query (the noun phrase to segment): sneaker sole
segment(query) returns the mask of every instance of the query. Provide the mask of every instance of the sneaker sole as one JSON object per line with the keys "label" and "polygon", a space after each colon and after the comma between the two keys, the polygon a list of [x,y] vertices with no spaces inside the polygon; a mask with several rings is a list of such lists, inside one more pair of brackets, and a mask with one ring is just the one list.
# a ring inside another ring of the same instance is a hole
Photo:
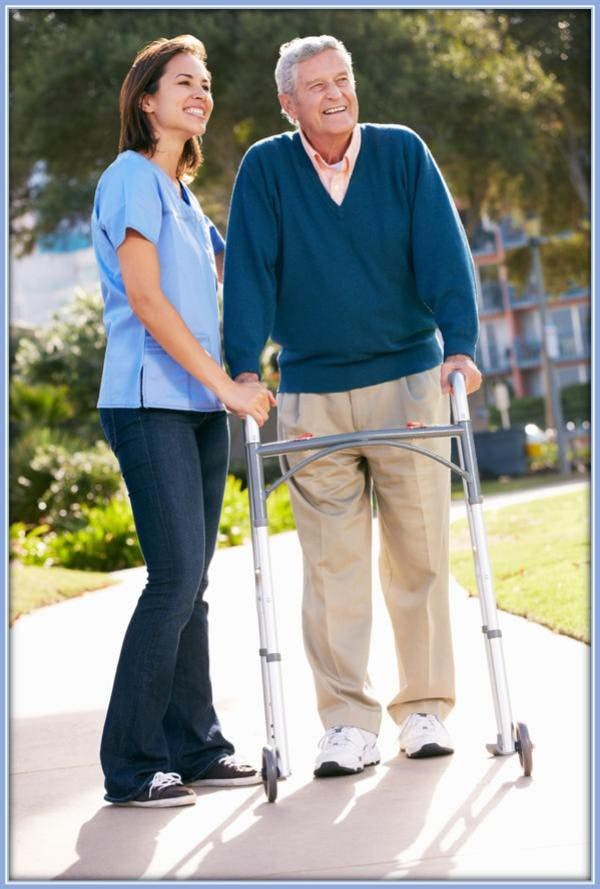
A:
{"label": "sneaker sole", "polygon": [[185,806],[189,805],[193,805],[197,802],[195,795],[187,795],[189,796],[176,797],[164,799],[159,799],[146,802],[142,802],[133,800],[119,803],[113,803],[113,805],[124,807],[160,808]]}
{"label": "sneaker sole", "polygon": [[262,778],[258,773],[257,775],[240,778],[220,779],[216,778],[206,779],[199,779],[195,781],[188,782],[188,786],[194,787],[201,786],[219,786],[223,787],[232,786],[243,786],[254,785],[262,783]]}
{"label": "sneaker sole", "polygon": [[362,772],[364,768],[378,764],[380,761],[379,759],[364,764],[362,767],[355,769],[345,767],[334,761],[328,761],[323,763],[313,772],[314,777],[321,778],[358,774]]}
{"label": "sneaker sole", "polygon": [[411,753],[406,752],[407,758],[424,758],[447,755],[453,754],[453,748],[444,747],[434,743],[426,744],[417,750]]}

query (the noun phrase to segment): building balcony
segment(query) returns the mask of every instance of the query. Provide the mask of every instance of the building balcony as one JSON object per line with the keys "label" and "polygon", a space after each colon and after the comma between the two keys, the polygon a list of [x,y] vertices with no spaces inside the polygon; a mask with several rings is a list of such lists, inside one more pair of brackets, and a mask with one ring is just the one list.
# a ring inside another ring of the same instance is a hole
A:
{"label": "building balcony", "polygon": [[589,300],[590,296],[590,291],[588,286],[583,286],[573,285],[558,295],[558,299],[562,301],[577,300]]}
{"label": "building balcony", "polygon": [[558,354],[554,360],[559,362],[566,361],[585,361],[590,359],[591,353],[590,343],[585,343],[579,347],[574,337],[562,336],[558,336]]}
{"label": "building balcony", "polygon": [[539,366],[541,362],[542,352],[542,345],[540,341],[534,340],[526,340],[516,339],[514,345],[515,356],[517,364],[520,369],[530,369]]}
{"label": "building balcony", "polygon": [[483,376],[487,377],[502,376],[509,376],[511,373],[511,366],[506,362],[500,361],[496,362],[492,360],[488,363],[482,362],[478,366]]}
{"label": "building balcony", "polygon": [[514,225],[510,217],[503,217],[499,223],[499,227],[504,247],[513,248],[524,246],[528,244],[529,240],[524,230],[519,225]]}
{"label": "building balcony", "polygon": [[504,312],[504,307],[502,295],[502,290],[499,282],[493,281],[482,281],[479,302],[479,307],[481,315],[495,314]]}
{"label": "building balcony", "polygon": [[503,354],[500,349],[494,345],[488,349],[488,354],[485,359],[479,347],[477,348],[475,359],[477,365],[485,376],[497,376],[510,374],[511,370],[510,361],[510,355],[506,349]]}
{"label": "building balcony", "polygon": [[[532,369],[542,365],[542,342],[537,340],[524,340],[517,338],[514,343],[514,355],[519,368],[523,370]],[[555,357],[555,362],[560,363],[570,361],[586,361],[590,359],[590,347],[587,343],[579,348],[574,336],[562,336],[558,334],[558,353]]]}
{"label": "building balcony", "polygon": [[491,255],[495,255],[498,251],[498,241],[496,233],[493,229],[485,228],[480,225],[475,231],[470,240],[470,245],[471,251],[474,257],[482,257]]}
{"label": "building balcony", "polygon": [[531,292],[519,295],[513,286],[509,286],[511,308],[515,311],[524,310],[535,308],[539,305],[539,294]]}

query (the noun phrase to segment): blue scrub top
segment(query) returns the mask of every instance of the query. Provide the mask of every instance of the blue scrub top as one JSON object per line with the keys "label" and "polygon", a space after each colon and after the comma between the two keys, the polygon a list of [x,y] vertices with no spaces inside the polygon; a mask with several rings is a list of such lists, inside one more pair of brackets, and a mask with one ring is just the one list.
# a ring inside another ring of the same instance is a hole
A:
{"label": "blue scrub top", "polygon": [[164,170],[134,151],[125,151],[105,170],[97,185],[92,216],[92,238],[100,275],[107,340],[98,407],[148,407],[206,411],[224,410],[223,405],[212,391],[204,386],[169,356],[133,313],[126,295],[116,251],[125,238],[127,228],[133,228],[156,246],[160,265],[161,288],[198,341],[218,363],[222,364],[217,295],[217,279],[214,254],[223,249],[223,241],[189,189],[184,185],[182,198]]}

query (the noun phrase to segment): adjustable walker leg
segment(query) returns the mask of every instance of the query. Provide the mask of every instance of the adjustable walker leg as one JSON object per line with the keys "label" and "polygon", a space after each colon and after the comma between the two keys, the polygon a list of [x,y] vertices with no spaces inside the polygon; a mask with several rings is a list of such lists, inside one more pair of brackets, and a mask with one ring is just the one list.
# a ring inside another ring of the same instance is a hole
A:
{"label": "adjustable walker leg", "polygon": [[513,725],[502,645],[502,634],[499,625],[484,523],[477,462],[464,380],[461,374],[453,373],[450,380],[453,388],[452,403],[454,421],[461,429],[459,440],[459,455],[461,466],[468,474],[468,479],[463,479],[468,519],[483,626],[484,642],[488,664],[497,728],[497,742],[486,746],[496,755],[507,755],[517,751],[526,775],[531,774],[531,744],[526,725],[519,723],[515,734]]}
{"label": "adjustable walker leg", "polygon": [[263,689],[265,724],[268,744],[263,749],[263,781],[269,802],[274,802],[277,795],[277,779],[289,776],[290,772],[288,755],[281,671],[281,656],[278,645],[269,548],[266,502],[262,461],[257,449],[260,443],[258,426],[252,418],[248,417],[245,422],[246,448],[251,519],[256,600],[259,630],[262,685]]}

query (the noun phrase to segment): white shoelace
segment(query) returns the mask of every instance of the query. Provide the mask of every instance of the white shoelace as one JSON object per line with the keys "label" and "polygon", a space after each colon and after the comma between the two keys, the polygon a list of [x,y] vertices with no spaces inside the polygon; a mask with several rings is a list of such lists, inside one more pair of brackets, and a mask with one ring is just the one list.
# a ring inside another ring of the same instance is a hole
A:
{"label": "white shoelace", "polygon": [[331,729],[323,736],[319,742],[319,749],[338,747],[342,747],[350,745],[358,750],[362,750],[364,746],[364,741],[357,741],[356,737],[352,737],[352,733],[356,732],[356,729],[342,726],[343,727],[335,727]]}
{"label": "white shoelace", "polygon": [[436,733],[439,728],[439,723],[435,716],[431,714],[412,714],[401,733],[401,737],[405,737],[412,734],[424,732],[427,733]]}
{"label": "white shoelace", "polygon": [[156,772],[149,787],[149,798],[152,797],[153,792],[169,786],[178,785],[182,785],[182,780],[180,774],[173,772],[166,773],[160,772]]}

